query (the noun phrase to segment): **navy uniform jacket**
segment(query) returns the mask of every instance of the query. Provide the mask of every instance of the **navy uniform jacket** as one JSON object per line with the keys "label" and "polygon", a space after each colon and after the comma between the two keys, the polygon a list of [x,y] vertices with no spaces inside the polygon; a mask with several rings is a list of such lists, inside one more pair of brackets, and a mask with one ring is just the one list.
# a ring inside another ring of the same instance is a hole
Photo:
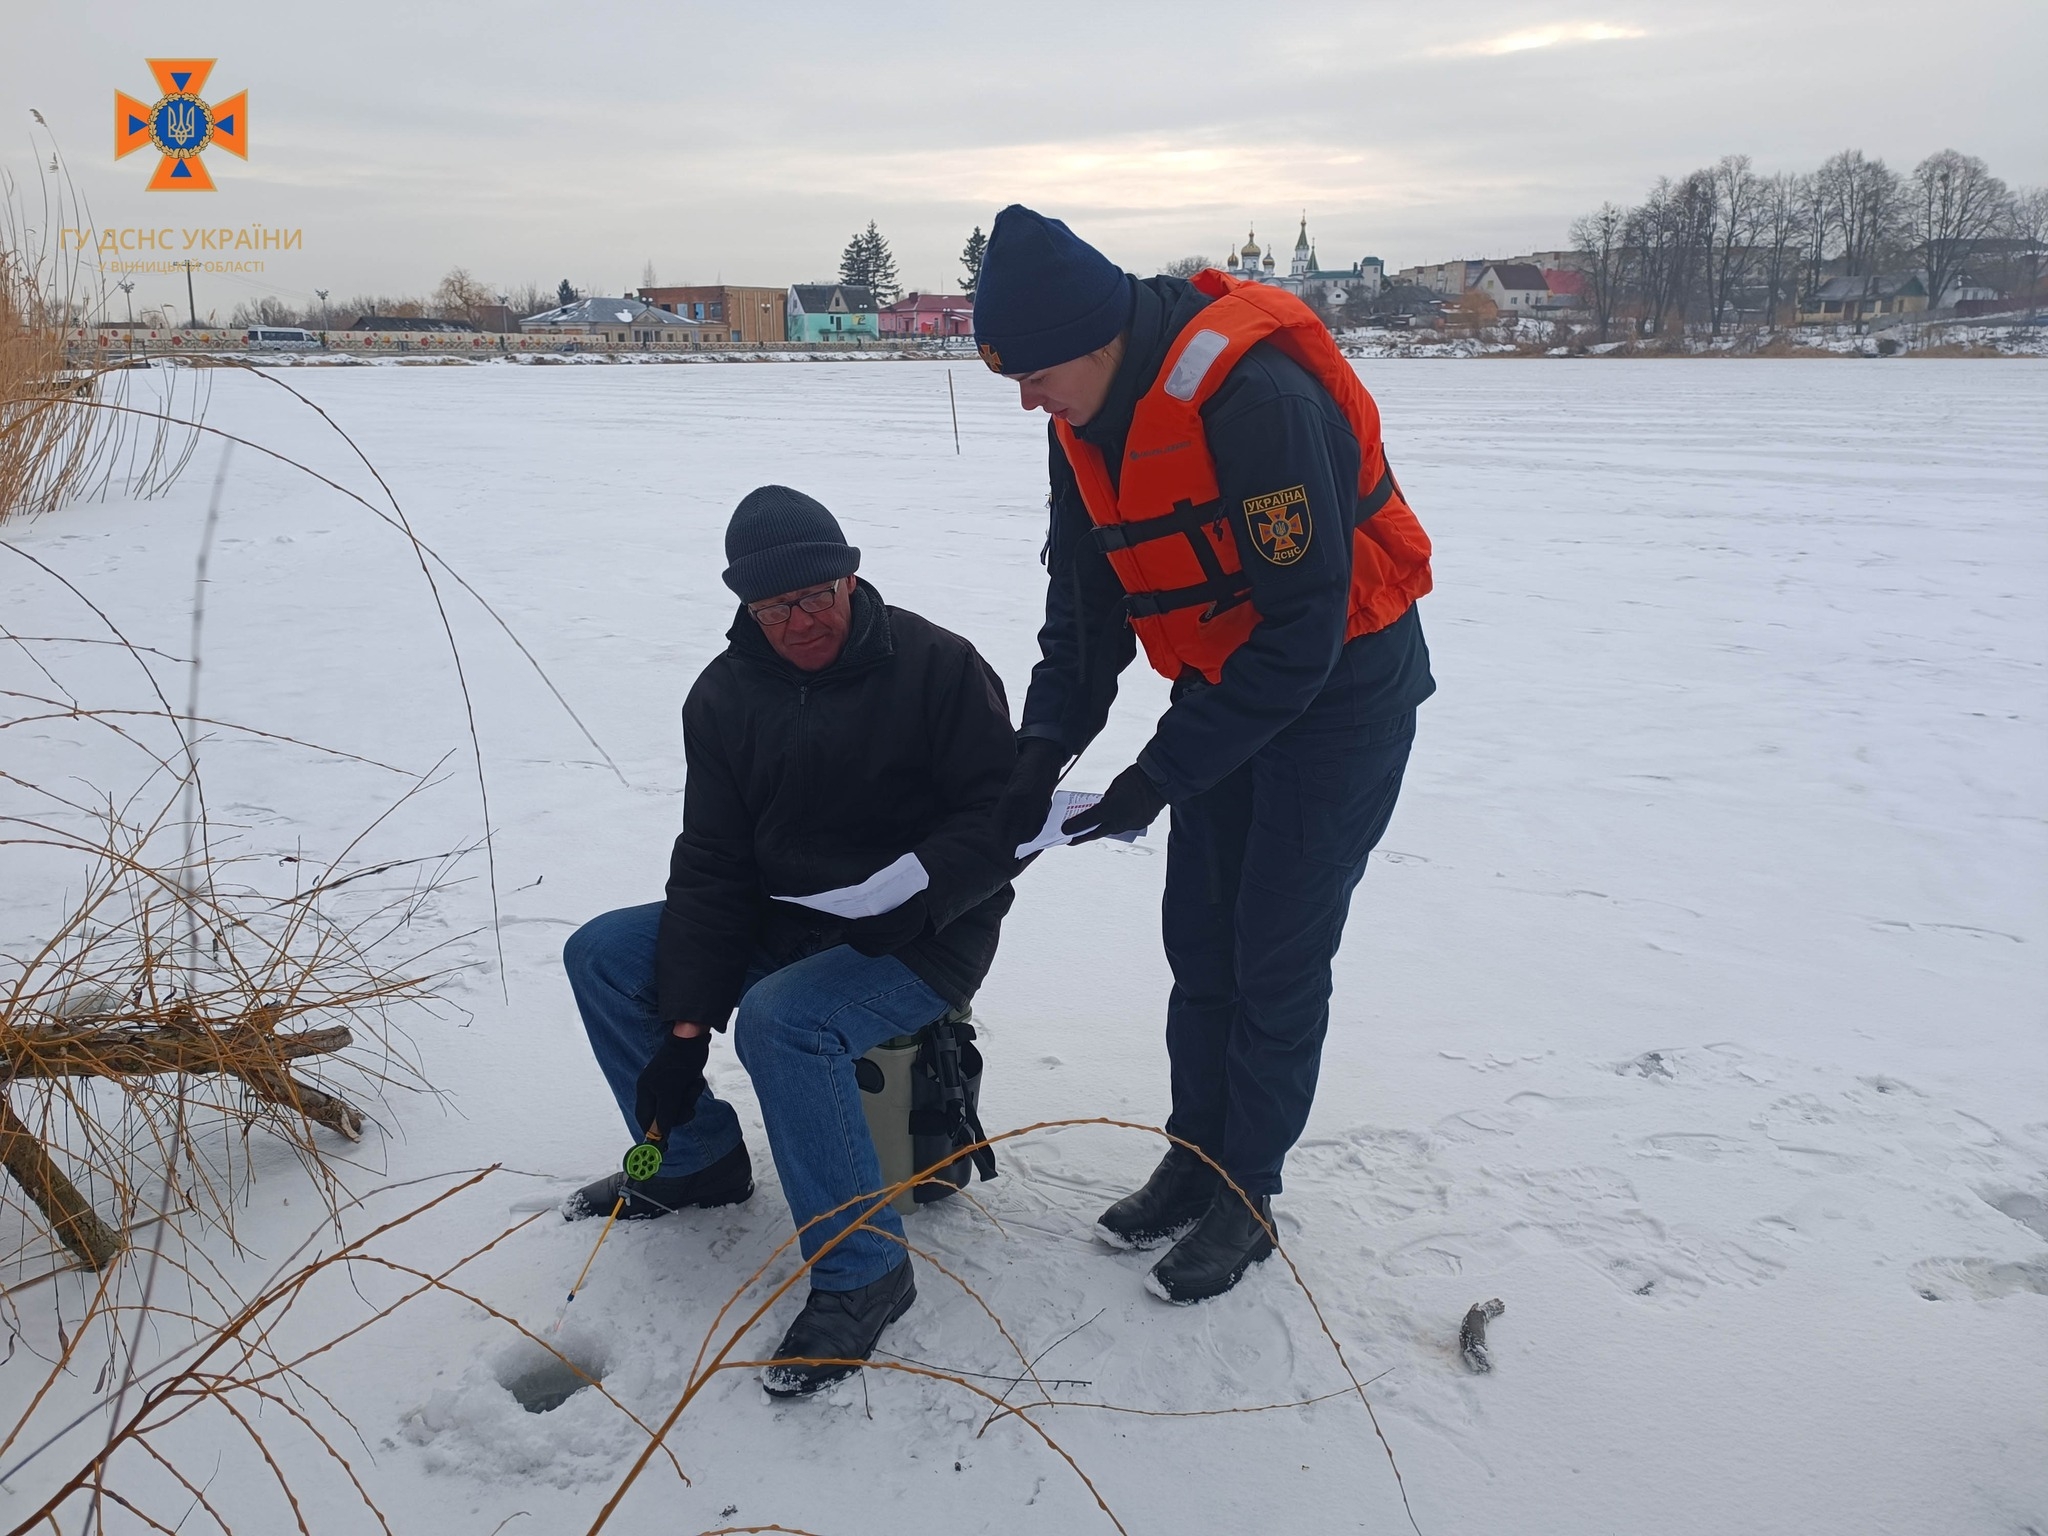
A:
{"label": "navy uniform jacket", "polygon": [[[1345,686],[1358,689],[1369,720],[1400,715],[1429,697],[1435,687],[1416,607],[1384,630],[1344,643],[1360,448],[1341,410],[1309,373],[1267,342],[1248,351],[1200,410],[1223,504],[1235,512],[1234,533],[1261,621],[1227,661],[1217,686],[1192,671],[1175,683],[1172,702],[1138,761],[1172,804],[1199,795],[1230,774],[1309,708],[1343,658]],[[1125,619],[1122,584],[1089,537],[1092,525],[1064,450],[1051,437],[1047,612],[1018,735],[1044,737],[1079,755],[1101,731],[1120,675],[1136,654],[1136,637]],[[1100,449],[1113,481],[1119,473],[1134,407],[1152,385],[1172,341],[1209,300],[1182,279],[1131,279],[1132,313],[1123,360],[1101,412],[1077,434]],[[1306,488],[1312,531],[1304,557],[1284,567],[1259,556],[1242,508],[1246,500],[1296,486]]]}

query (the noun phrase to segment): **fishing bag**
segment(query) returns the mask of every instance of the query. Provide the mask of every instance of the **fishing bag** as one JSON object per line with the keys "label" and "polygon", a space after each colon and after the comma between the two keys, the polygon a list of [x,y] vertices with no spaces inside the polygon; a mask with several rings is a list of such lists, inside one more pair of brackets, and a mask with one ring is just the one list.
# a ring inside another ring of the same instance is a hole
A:
{"label": "fishing bag", "polygon": [[[977,1112],[983,1064],[969,1010],[956,1009],[918,1032],[887,1040],[854,1063],[865,1115],[880,1164],[883,1188],[904,1181],[946,1159],[949,1151],[968,1148],[985,1137]],[[993,1150],[984,1146],[970,1153],[964,1150],[933,1172],[930,1180],[903,1191],[891,1204],[902,1214],[951,1196],[977,1173],[986,1181],[997,1174]]]}

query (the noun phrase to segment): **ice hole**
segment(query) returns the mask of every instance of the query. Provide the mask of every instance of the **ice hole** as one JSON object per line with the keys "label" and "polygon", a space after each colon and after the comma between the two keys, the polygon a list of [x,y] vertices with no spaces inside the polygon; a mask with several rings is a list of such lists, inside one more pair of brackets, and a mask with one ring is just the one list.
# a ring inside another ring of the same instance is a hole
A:
{"label": "ice hole", "polygon": [[553,1352],[529,1340],[522,1340],[500,1357],[495,1372],[497,1380],[527,1412],[536,1414],[553,1411],[581,1391],[603,1379],[608,1368],[608,1353],[600,1340],[588,1334],[569,1329],[549,1340]]}

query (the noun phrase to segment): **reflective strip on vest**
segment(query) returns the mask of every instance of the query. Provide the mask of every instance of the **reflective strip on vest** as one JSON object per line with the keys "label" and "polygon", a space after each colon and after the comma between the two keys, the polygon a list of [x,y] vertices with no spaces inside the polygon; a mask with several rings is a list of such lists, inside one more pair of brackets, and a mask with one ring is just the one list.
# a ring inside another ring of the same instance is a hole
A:
{"label": "reflective strip on vest", "polygon": [[1228,338],[1213,330],[1203,329],[1188,343],[1166,381],[1165,392],[1172,397],[1183,402],[1193,399],[1210,367],[1229,345]]}

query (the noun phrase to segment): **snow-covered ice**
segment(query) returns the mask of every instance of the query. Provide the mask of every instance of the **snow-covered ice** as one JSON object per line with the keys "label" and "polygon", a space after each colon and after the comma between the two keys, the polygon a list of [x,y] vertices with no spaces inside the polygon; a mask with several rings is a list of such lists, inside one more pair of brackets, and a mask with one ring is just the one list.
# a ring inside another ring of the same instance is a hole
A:
{"label": "snow-covered ice", "polygon": [[[1425,618],[1438,670],[1399,813],[1353,907],[1316,1111],[1277,1206],[1283,1240],[1376,1406],[1424,1533],[2048,1531],[2048,847],[2044,838],[2048,362],[1366,362],[1397,472],[1440,550]],[[296,370],[287,376],[359,440],[421,534],[503,612],[621,768],[613,777],[474,603],[451,593],[495,808],[505,990],[487,932],[460,940],[462,1015],[419,1026],[421,1056],[447,1101],[396,1097],[350,1178],[358,1187],[502,1161],[511,1170],[404,1235],[411,1263],[447,1262],[617,1160],[624,1138],[582,1041],[557,959],[561,939],[598,910],[658,898],[682,785],[676,707],[733,613],[717,575],[725,514],[756,483],[794,483],[837,510],[883,594],[973,638],[1021,701],[1041,594],[1045,436],[997,379],[956,365],[963,452],[954,454],[944,365]],[[445,780],[382,828],[354,861],[444,852],[480,832],[458,689],[417,562],[389,527],[295,471],[242,450],[229,468],[206,615],[205,712],[419,769],[456,750]],[[999,1181],[911,1220],[912,1234],[978,1290],[1065,1398],[1194,1410],[1317,1398],[1345,1385],[1315,1315],[1277,1261],[1213,1304],[1169,1310],[1140,1290],[1146,1258],[1101,1249],[1089,1224],[1157,1155],[1142,1134],[1085,1128],[1006,1146]],[[987,1405],[928,1379],[874,1371],[813,1403],[773,1405],[747,1374],[719,1377],[669,1437],[689,1487],[657,1460],[621,1507],[616,1529],[1110,1530],[1076,1476],[1013,1418],[977,1436]],[[363,1434],[353,1465],[400,1530],[582,1531],[642,1442],[595,1392],[530,1416],[505,1387],[534,1363],[484,1311],[427,1298],[327,1357],[313,1375]],[[1158,1123],[1167,1108],[1157,907],[1165,839],[1066,850],[1029,872],[983,996],[989,1128],[1095,1115]],[[1039,1414],[1133,1532],[1402,1530],[1393,1476],[1359,1404],[1343,1399],[1246,1417],[1154,1418],[1067,1407]],[[614,1232],[571,1316],[575,1344],[622,1405],[655,1422],[673,1405],[713,1309],[787,1233],[746,1076],[721,1046],[713,1080],[743,1108],[762,1188],[750,1205]],[[73,580],[141,642],[182,655],[192,562],[218,447],[163,502],[77,506],[4,534]],[[212,811],[253,851],[330,856],[391,797],[372,770],[230,741],[208,748]],[[552,1318],[595,1233],[544,1216],[462,1272],[476,1297],[538,1329]],[[267,379],[214,374],[211,421],[375,494],[346,447]],[[1007,1384],[1015,1361],[975,1303],[932,1270],[887,1349]],[[270,1264],[306,1234],[312,1202],[287,1157],[261,1149],[238,1232]],[[134,774],[101,735],[54,723],[10,759],[119,791]],[[1141,746],[1164,688],[1133,670],[1112,727],[1068,782],[1099,789]],[[0,574],[17,633],[86,634],[76,602],[15,559]],[[0,895],[8,948],[42,931],[70,876],[46,860]],[[290,1528],[253,1464],[233,1447],[210,1496],[260,1529]],[[488,923],[481,859],[421,919],[433,939]],[[330,1467],[300,1448],[323,1531],[371,1528]],[[1467,1306],[1498,1295],[1490,1376],[1466,1373],[1455,1342]],[[69,1280],[18,1301],[32,1345],[84,1294]],[[66,677],[129,698],[133,667],[79,648]],[[0,1410],[18,1405],[42,1370],[23,1350],[0,1369]],[[11,1524],[63,1456],[0,1495]],[[59,1390],[62,1417],[91,1398],[83,1377]],[[182,1444],[203,1477],[219,1447]]]}

